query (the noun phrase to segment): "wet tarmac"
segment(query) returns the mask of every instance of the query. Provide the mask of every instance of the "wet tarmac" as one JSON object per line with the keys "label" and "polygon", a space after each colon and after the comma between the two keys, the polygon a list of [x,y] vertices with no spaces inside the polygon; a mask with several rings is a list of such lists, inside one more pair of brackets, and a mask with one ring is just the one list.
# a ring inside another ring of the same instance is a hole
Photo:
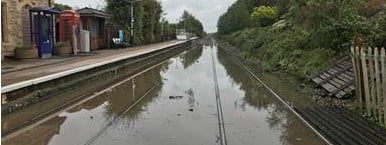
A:
{"label": "wet tarmac", "polygon": [[[180,54],[125,82],[90,100],[68,110],[62,112],[58,115],[40,124],[34,126],[30,129],[6,140],[2,140],[3,145],[84,145],[88,144],[105,145],[120,145],[124,144],[139,145],[220,145],[218,118],[217,114],[213,67],[213,62],[216,68],[219,92],[222,104],[225,131],[228,145],[306,145],[310,144],[315,145],[324,144],[322,140],[309,129],[268,91],[226,55],[218,52],[217,47],[203,46]],[[212,51],[215,58],[212,62]]]}

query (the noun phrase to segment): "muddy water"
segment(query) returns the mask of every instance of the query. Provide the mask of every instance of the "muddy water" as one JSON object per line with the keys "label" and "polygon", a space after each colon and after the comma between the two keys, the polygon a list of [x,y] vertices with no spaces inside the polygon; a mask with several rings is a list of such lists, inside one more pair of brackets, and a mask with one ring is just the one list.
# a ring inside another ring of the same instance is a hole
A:
{"label": "muddy water", "polygon": [[[220,95],[221,99],[227,139],[229,145],[253,145],[257,144],[268,145],[297,145],[310,144],[315,145],[324,144],[320,139],[266,90],[227,56],[218,52],[216,47],[204,46],[180,54],[131,79],[86,102],[78,106],[66,110],[42,123],[32,127],[28,130],[1,142],[6,145],[26,144],[33,145],[82,145],[86,144],[111,145],[131,144],[136,145],[205,145],[220,144],[218,123],[213,74],[213,62],[216,68]],[[212,63],[212,53],[215,58]]]}

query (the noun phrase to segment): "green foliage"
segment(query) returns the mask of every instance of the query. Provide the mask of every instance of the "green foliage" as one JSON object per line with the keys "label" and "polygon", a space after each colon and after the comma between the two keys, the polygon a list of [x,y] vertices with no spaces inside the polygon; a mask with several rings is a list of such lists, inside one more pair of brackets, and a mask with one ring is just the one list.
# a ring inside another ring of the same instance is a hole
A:
{"label": "green foliage", "polygon": [[185,11],[184,10],[182,17],[180,19],[179,24],[178,22],[177,26],[180,30],[181,28],[185,29],[187,32],[191,32],[195,34],[199,37],[203,37],[205,34],[202,23],[191,14],[189,12]]}
{"label": "green foliage", "polygon": [[[133,43],[137,45],[146,43],[144,42],[143,28],[144,23],[143,25],[144,18],[143,16],[144,10],[140,3],[138,3],[138,2],[134,4],[134,19],[135,17],[134,24],[134,34]],[[125,34],[130,34],[129,31]],[[124,37],[127,38],[131,38],[129,37]],[[128,24],[129,20],[128,22],[125,22]]]}
{"label": "green foliage", "polygon": [[161,33],[162,31],[161,39],[164,40],[176,39],[176,24],[169,24],[169,22],[163,19],[161,22]]}
{"label": "green foliage", "polygon": [[355,37],[368,37],[372,30],[373,26],[369,22],[365,16],[361,15],[361,6],[365,4],[365,0],[338,1],[336,0],[298,0],[294,2],[289,13],[291,17],[290,18],[294,24],[310,31],[315,32],[310,36],[312,40],[309,45],[309,47],[323,47],[332,49],[339,52],[343,52],[347,51]]}
{"label": "green foliage", "polygon": [[252,19],[256,20],[262,26],[267,26],[272,24],[278,17],[279,11],[278,13],[278,8],[276,6],[270,7],[272,6],[262,6],[258,7],[255,7],[254,10],[251,15]]}
{"label": "green foliage", "polygon": [[[280,70],[298,76],[299,78],[308,77],[317,72],[342,56],[347,56],[349,49],[353,44],[354,38],[361,38],[364,42],[363,46],[370,46],[385,47],[386,43],[386,12],[385,8],[381,9],[376,5],[382,2],[378,0],[310,0],[293,0],[289,3],[285,2],[271,1],[260,1],[238,0],[234,5],[244,2],[250,8],[252,4],[255,8],[250,13],[251,17],[257,20],[260,25],[246,25],[236,28],[229,16],[236,17],[243,17],[244,14],[234,12],[241,10],[230,7],[226,13],[218,20],[218,27],[220,36],[238,49],[248,59],[259,61],[267,70]],[[271,22],[261,25],[261,20],[272,20]],[[277,6],[277,11],[272,9]]]}
{"label": "green foliage", "polygon": [[106,0],[106,11],[111,14],[111,22],[121,25],[124,29],[126,42],[129,42],[130,38],[131,6],[133,5],[134,11],[134,33],[133,42],[137,45],[141,44],[145,44],[174,39],[175,31],[175,26],[164,20],[161,21],[163,11],[160,2],[156,0],[143,0],[139,1],[129,0]]}
{"label": "green foliage", "polygon": [[220,16],[217,26],[218,28],[218,32],[221,34],[228,34],[242,29],[250,26],[251,25],[250,12],[248,7],[246,1],[242,0],[239,0],[230,7],[226,13]]}
{"label": "green foliage", "polygon": [[142,6],[144,11],[143,16],[143,21],[142,19],[143,25],[142,33],[143,35],[145,44],[146,43],[152,43],[156,42],[161,38],[156,36],[160,35],[159,29],[160,31],[160,20],[162,11],[161,4],[158,2],[154,0],[143,0],[140,2]]}
{"label": "green foliage", "polygon": [[73,9],[69,6],[64,4],[54,3],[54,8],[61,10],[70,10]]}
{"label": "green foliage", "polygon": [[278,15],[280,15],[287,12],[288,10],[290,0],[238,0],[228,8],[227,12],[220,16],[219,20],[217,24],[219,34],[227,34],[247,28],[255,27],[256,25],[251,18],[251,14],[254,10],[255,7],[264,6],[276,7],[277,9]]}
{"label": "green foliage", "polygon": [[[298,29],[287,29],[283,31],[267,27],[259,27],[257,28],[247,29],[233,33],[230,35],[222,36],[222,39],[230,43],[231,45],[236,47],[246,59],[259,61],[265,70],[270,71],[279,70],[299,77],[300,78],[306,78],[325,67],[334,60],[339,57],[333,51],[326,49],[305,49],[304,46],[308,41],[309,32]],[[329,60],[325,60],[325,58],[330,58]]]}

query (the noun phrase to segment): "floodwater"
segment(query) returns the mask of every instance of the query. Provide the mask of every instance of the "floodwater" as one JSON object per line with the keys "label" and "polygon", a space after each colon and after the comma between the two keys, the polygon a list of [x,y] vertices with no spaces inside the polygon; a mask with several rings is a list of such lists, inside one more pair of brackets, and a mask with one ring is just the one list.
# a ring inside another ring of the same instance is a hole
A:
{"label": "floodwater", "polygon": [[[216,145],[221,143],[217,110],[214,77],[217,76],[219,92],[223,113],[225,133],[228,145],[301,145],[310,144],[315,145],[324,144],[322,140],[318,137],[276,99],[271,93],[258,83],[245,71],[232,61],[229,56],[219,52],[216,46],[204,46],[184,52],[161,63],[133,78],[129,78],[121,84],[75,107],[66,110],[40,124],[35,125],[26,131],[19,133],[15,136],[1,142],[5,145],[86,145],[90,144],[101,145],[120,145],[124,144],[137,145]],[[216,75],[213,72],[213,64],[216,68]],[[214,54],[214,62],[211,60]]]}

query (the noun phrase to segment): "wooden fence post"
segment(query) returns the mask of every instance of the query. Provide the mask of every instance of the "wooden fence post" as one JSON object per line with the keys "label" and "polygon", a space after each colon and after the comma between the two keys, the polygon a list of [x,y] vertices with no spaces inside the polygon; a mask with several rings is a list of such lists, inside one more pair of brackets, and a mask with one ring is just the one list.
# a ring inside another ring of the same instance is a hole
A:
{"label": "wooden fence post", "polygon": [[366,115],[369,116],[371,116],[372,109],[371,108],[370,96],[369,87],[368,83],[369,83],[368,79],[368,75],[366,59],[366,55],[364,51],[364,48],[362,48],[360,52],[361,58],[362,67],[363,75],[363,80],[365,96],[366,108],[366,113],[367,111]]}
{"label": "wooden fence post", "polygon": [[381,51],[381,64],[382,80],[382,84],[383,84],[382,88],[383,94],[382,92],[383,104],[383,116],[384,114],[383,118],[385,127],[386,125],[386,67],[385,63],[386,59],[385,54],[385,48],[382,48]]}
{"label": "wooden fence post", "polygon": [[365,48],[351,47],[352,58],[354,70],[357,96],[359,100],[358,101],[362,113],[369,117],[372,117],[380,123],[386,126],[386,53],[385,48],[374,48],[369,47],[366,52]]}
{"label": "wooden fence post", "polygon": [[356,97],[358,100],[358,102],[357,102],[359,106],[360,112],[363,113],[363,101],[362,96],[363,98],[361,91],[362,86],[361,83],[361,74],[360,67],[358,67],[360,64],[360,62],[358,61],[360,57],[359,56],[359,48],[357,47],[351,47],[352,58],[352,62],[354,70],[355,80],[355,84],[357,89],[356,90]]}
{"label": "wooden fence post", "polygon": [[369,73],[370,79],[369,78],[370,89],[370,99],[372,106],[372,114],[376,119],[377,113],[378,115],[377,110],[376,106],[377,106],[376,102],[375,89],[375,81],[374,71],[373,56],[373,52],[371,47],[368,47],[368,53],[367,55],[369,67]]}
{"label": "wooden fence post", "polygon": [[379,51],[377,47],[374,50],[374,58],[375,74],[375,78],[376,82],[375,86],[376,90],[376,102],[377,106],[378,114],[377,118],[378,120],[381,124],[383,123],[382,121],[383,115],[382,117],[383,110],[381,98],[382,98],[381,89],[382,88],[381,81],[380,71],[379,62],[380,62]]}

